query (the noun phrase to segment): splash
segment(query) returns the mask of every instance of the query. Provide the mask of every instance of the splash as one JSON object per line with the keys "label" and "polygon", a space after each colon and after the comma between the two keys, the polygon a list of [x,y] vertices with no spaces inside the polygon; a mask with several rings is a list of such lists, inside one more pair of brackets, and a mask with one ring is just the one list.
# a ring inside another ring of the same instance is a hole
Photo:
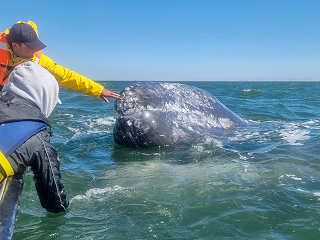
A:
{"label": "splash", "polygon": [[288,124],[285,129],[280,130],[280,136],[281,136],[283,140],[287,141],[290,145],[300,145],[300,146],[304,145],[301,141],[310,139],[310,137],[309,135],[310,131],[305,129],[300,129],[294,124]]}
{"label": "splash", "polygon": [[89,199],[97,197],[102,195],[111,193],[112,194],[116,192],[122,191],[128,189],[123,187],[116,185],[112,187],[100,188],[94,188],[87,190],[87,192],[83,195],[77,195],[72,198],[70,202],[78,200],[89,200]]}

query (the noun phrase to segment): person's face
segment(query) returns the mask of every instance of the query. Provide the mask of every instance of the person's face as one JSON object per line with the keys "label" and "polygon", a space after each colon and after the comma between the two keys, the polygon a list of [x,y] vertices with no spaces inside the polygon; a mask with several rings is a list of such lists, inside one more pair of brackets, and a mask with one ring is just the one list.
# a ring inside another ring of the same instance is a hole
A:
{"label": "person's face", "polygon": [[12,45],[12,50],[15,55],[24,58],[32,58],[35,51],[30,48],[23,43],[17,43],[13,42]]}

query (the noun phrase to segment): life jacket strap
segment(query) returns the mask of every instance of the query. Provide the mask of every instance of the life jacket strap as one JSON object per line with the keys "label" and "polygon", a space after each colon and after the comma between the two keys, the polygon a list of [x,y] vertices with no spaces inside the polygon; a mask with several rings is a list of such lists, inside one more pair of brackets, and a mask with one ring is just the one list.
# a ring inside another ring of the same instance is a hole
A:
{"label": "life jacket strap", "polygon": [[5,68],[9,70],[14,70],[12,69],[16,66],[11,66],[3,64],[0,64],[0,68],[1,67]]}

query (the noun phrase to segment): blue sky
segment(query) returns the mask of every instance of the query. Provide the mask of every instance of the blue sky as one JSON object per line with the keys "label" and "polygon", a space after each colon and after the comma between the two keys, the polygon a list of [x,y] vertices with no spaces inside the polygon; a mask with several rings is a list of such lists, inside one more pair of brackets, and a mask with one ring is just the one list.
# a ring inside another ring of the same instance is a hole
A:
{"label": "blue sky", "polygon": [[176,81],[253,80],[320,80],[320,1],[284,0],[239,0],[211,1],[203,0],[193,1],[184,0],[134,1],[109,0],[86,1],[82,0],[48,1],[19,1],[1,4],[5,9],[0,16],[0,29],[4,30],[12,25],[18,20],[32,20],[37,23],[41,40],[48,45],[44,53],[60,64],[95,80],[154,80]]}

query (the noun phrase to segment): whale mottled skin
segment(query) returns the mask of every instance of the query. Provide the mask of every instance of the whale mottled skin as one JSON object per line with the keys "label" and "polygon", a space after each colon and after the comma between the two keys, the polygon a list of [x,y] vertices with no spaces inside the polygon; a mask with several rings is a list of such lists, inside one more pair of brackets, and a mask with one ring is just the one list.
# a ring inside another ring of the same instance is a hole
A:
{"label": "whale mottled skin", "polygon": [[220,135],[227,131],[237,127],[246,125],[246,121],[234,113],[208,92],[195,87],[177,83],[149,83],[143,83],[135,84],[125,88],[120,94],[120,98],[115,101],[115,108],[118,114],[114,129],[114,139],[117,144],[132,147],[144,147],[169,146],[184,143],[206,134],[213,135]]}

